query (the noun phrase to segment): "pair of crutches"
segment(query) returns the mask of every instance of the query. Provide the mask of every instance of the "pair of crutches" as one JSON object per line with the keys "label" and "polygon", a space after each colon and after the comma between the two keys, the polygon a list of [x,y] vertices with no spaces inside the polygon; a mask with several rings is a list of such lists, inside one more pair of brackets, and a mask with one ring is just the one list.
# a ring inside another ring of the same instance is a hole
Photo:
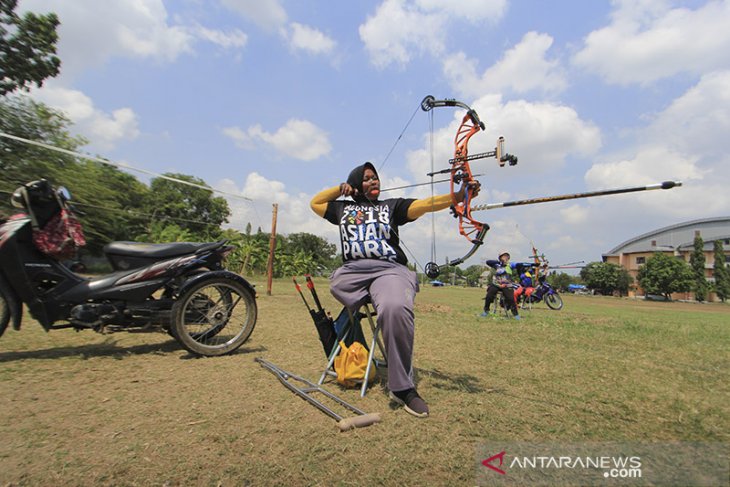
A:
{"label": "pair of crutches", "polygon": [[[345,431],[356,428],[368,426],[381,421],[380,415],[376,413],[368,414],[331,393],[320,386],[292,373],[288,372],[265,360],[258,358],[256,360],[260,365],[273,373],[283,385],[300,397],[313,405],[318,409],[336,420],[340,431]],[[311,308],[294,276],[292,279],[297,291],[301,297],[315,324],[326,355],[330,356],[337,341],[337,333],[332,319],[326,312],[322,306],[310,275],[305,275],[307,287],[311,292],[316,308]],[[350,417],[344,417],[314,397],[317,392],[326,398],[355,415]]]}
{"label": "pair of crutches", "polygon": [[[341,432],[356,428],[365,427],[380,422],[381,418],[379,413],[367,413],[352,405],[319,386],[301,377],[281,369],[275,365],[260,358],[254,359],[263,367],[275,374],[282,384],[297,395],[337,421],[337,425]],[[313,397],[314,393],[319,393],[338,405],[355,414],[356,416],[344,417],[320,401]],[[293,382],[301,384],[298,388]]]}

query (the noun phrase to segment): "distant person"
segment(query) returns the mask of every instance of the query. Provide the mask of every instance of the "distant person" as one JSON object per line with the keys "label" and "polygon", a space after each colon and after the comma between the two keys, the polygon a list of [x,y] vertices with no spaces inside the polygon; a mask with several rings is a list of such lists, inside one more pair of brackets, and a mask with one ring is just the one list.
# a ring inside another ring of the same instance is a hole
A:
{"label": "distant person", "polygon": [[515,303],[519,306],[522,300],[522,308],[524,308],[524,302],[528,301],[528,300],[534,291],[534,281],[533,276],[529,269],[523,269],[519,277],[519,285],[514,292]]}
{"label": "distant person", "polygon": [[[414,339],[414,298],[419,289],[416,274],[407,267],[407,259],[399,243],[398,227],[415,220],[426,213],[446,209],[453,204],[451,195],[442,195],[419,200],[399,198],[379,200],[380,188],[379,177],[372,163],[368,162],[351,170],[346,182],[322,191],[313,197],[310,204],[314,212],[339,227],[344,264],[330,275],[331,291],[334,297],[353,312],[357,310],[370,299],[376,309],[378,324],[382,330],[388,362],[388,386],[391,399],[404,406],[407,412],[419,418],[427,417],[430,409],[416,390],[413,378],[412,358]],[[478,193],[479,186],[476,182],[469,185]],[[463,200],[464,191],[460,191],[457,198]],[[341,195],[352,199],[340,200]]]}
{"label": "distant person", "polygon": [[485,317],[489,315],[489,310],[497,294],[500,293],[504,296],[505,305],[509,311],[511,311],[515,319],[520,320],[515,300],[514,291],[515,278],[522,270],[531,266],[531,263],[510,263],[510,254],[506,251],[501,251],[498,256],[498,260],[487,260],[486,264],[496,270],[492,280],[488,287],[485,297],[484,311],[480,316]]}

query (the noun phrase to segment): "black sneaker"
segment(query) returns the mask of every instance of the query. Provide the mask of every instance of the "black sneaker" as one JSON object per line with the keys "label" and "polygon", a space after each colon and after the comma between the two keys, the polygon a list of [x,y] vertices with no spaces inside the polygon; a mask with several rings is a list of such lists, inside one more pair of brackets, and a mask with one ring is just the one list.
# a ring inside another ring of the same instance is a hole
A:
{"label": "black sneaker", "polygon": [[414,416],[420,418],[426,418],[429,414],[429,409],[426,403],[418,394],[415,389],[408,389],[408,390],[393,392],[395,391],[390,391],[389,395],[390,399],[399,404],[404,406],[405,411]]}

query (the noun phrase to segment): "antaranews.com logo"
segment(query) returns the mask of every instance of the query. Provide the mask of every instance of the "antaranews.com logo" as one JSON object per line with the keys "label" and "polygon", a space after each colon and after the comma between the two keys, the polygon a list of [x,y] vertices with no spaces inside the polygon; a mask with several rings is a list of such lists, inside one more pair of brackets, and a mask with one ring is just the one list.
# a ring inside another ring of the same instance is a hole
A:
{"label": "antaranews.com logo", "polygon": [[499,444],[492,442],[477,446],[477,485],[520,485],[524,486],[551,485],[618,486],[650,485],[657,486],[730,486],[729,443],[696,443],[686,442],[664,443],[629,443],[597,442],[576,444],[546,443],[540,444],[517,442]]}
{"label": "antaranews.com logo", "polygon": [[637,456],[626,457],[622,456],[602,456],[598,457],[566,456],[514,456],[506,467],[504,459],[507,451],[503,451],[482,461],[482,465],[502,476],[508,474],[503,468],[513,471],[517,469],[537,469],[541,470],[554,469],[598,469],[603,470],[603,478],[641,478],[641,458]]}

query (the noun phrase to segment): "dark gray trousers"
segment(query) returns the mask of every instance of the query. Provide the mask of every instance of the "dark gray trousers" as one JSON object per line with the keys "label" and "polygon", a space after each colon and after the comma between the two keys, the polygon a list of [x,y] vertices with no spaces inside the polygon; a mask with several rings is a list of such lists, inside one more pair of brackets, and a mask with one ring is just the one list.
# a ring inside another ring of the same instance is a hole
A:
{"label": "dark gray trousers", "polygon": [[377,322],[381,330],[387,356],[388,368],[388,388],[393,391],[401,391],[414,387],[413,379],[412,360],[414,337],[414,305],[415,295],[419,290],[416,273],[400,264],[372,259],[361,259],[345,263],[330,276],[330,291],[336,299],[354,313],[370,299],[377,313]]}

